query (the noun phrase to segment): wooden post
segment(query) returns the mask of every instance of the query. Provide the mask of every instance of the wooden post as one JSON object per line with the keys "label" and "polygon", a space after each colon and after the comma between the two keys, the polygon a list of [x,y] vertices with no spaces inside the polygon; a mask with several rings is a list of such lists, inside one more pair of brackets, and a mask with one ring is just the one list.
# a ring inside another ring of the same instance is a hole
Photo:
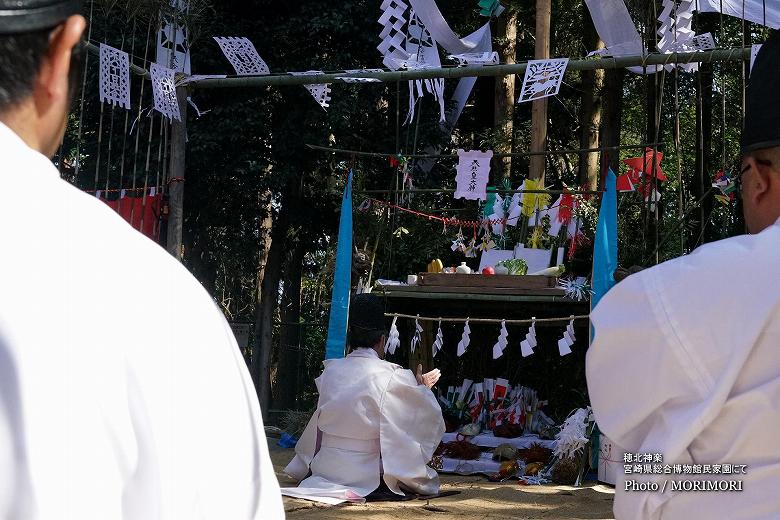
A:
{"label": "wooden post", "polygon": [[[580,120],[581,129],[580,142],[580,147],[584,149],[595,148],[599,146],[599,133],[602,116],[602,90],[604,83],[604,70],[582,71],[582,86]],[[596,190],[598,185],[600,171],[599,166],[599,153],[582,153],[579,158],[579,185],[588,190]],[[583,41],[585,49],[602,49],[604,45],[594,27],[587,9],[583,3],[584,26],[583,31]]]}
{"label": "wooden post", "polygon": [[[494,127],[500,131],[500,142],[495,148],[496,153],[508,153],[512,151],[514,130],[513,126],[515,103],[515,86],[516,76],[512,74],[495,78],[495,84]],[[498,19],[498,31],[499,51],[502,63],[511,64],[516,63],[517,30],[519,10],[511,7],[506,14]],[[512,157],[496,158],[496,160],[505,179],[511,177]]]}
{"label": "wooden post", "polygon": [[184,255],[182,238],[183,232],[183,214],[184,192],[186,141],[187,98],[188,94],[186,86],[181,86],[176,88],[181,117],[181,121],[174,120],[171,127],[171,142],[169,174],[169,210],[167,240],[167,251],[181,261]]}
{"label": "wooden post", "polygon": [[[536,28],[535,59],[548,59],[550,55],[551,0],[536,0]],[[531,152],[540,152],[545,151],[547,138],[547,98],[532,101],[532,115]],[[535,179],[544,179],[546,157],[542,155],[531,156],[530,165],[530,178]]]}

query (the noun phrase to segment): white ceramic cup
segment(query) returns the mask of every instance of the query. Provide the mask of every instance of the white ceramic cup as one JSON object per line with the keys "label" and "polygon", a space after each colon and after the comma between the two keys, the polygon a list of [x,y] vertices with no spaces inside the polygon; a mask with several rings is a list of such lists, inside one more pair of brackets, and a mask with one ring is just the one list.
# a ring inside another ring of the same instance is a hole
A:
{"label": "white ceramic cup", "polygon": [[407,278],[407,284],[410,285],[416,285],[418,281],[418,276],[416,275],[408,275]]}

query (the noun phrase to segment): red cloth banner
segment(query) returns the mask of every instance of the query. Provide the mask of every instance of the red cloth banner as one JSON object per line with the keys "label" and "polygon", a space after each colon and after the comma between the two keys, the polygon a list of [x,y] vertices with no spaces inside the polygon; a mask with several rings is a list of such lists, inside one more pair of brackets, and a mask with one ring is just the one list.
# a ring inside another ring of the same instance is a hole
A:
{"label": "red cloth banner", "polygon": [[139,197],[125,197],[111,201],[110,200],[100,199],[124,218],[134,228],[156,241],[159,239],[160,229],[159,219],[161,203],[161,195],[157,194],[153,196]]}

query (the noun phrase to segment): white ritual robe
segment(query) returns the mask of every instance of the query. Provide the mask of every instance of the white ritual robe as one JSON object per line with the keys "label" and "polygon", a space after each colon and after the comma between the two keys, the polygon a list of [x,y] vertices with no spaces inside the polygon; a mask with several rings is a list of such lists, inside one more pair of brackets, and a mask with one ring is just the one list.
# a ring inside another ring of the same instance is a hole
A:
{"label": "white ritual robe", "polygon": [[[730,464],[747,465],[747,475],[619,475],[614,508],[616,519],[780,519],[780,450],[777,439],[780,423],[780,221],[759,234],[741,236],[705,245],[692,254],[635,274],[615,286],[599,303],[592,316],[596,338],[587,355],[587,376],[590,398],[599,427],[611,439],[630,453],[661,453],[667,464],[715,465]],[[743,492],[673,492],[671,480],[742,480]],[[625,482],[667,482],[666,492],[625,491]]]}
{"label": "white ritual robe", "polygon": [[357,349],[344,358],[325,361],[325,369],[316,382],[319,393],[318,407],[296,446],[296,456],[284,470],[287,474],[302,481],[298,488],[282,488],[282,494],[333,503],[346,500],[359,501],[379,487],[381,475],[388,488],[397,494],[403,495],[402,488],[416,493],[428,495],[439,493],[438,473],[427,465],[440,441],[445,429],[440,407],[431,390],[419,384],[411,371],[383,360],[371,349]]}
{"label": "white ritual robe", "polygon": [[250,376],[225,318],[200,284],[166,251],[136,231],[104,203],[64,182],[48,159],[27,147],[10,129],[0,123],[0,520],[120,520],[283,519],[283,504],[268,452],[260,410]]}

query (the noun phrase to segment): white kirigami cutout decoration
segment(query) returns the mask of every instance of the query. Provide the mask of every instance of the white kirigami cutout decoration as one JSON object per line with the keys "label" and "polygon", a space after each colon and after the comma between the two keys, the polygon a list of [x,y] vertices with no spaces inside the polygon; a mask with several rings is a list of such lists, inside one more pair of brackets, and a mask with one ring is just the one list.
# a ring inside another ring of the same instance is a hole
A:
{"label": "white kirigami cutout decoration", "polygon": [[469,324],[469,320],[467,318],[464,328],[461,340],[458,344],[457,349],[457,357],[461,357],[465,352],[470,342],[470,334],[471,332]]}
{"label": "white kirigami cutout decoration", "polygon": [[[375,78],[355,77],[340,76],[335,79],[347,83],[366,83],[381,82],[381,80]],[[359,73],[379,73],[384,72],[383,69],[353,69],[349,70],[345,70],[346,73],[354,74]]]}
{"label": "white kirigami cutout decoration", "polygon": [[421,344],[421,337],[423,330],[422,326],[419,322],[419,315],[415,322],[415,331],[411,343],[411,352],[414,353],[416,349],[417,345]]}
{"label": "white kirigami cutout decoration", "polygon": [[493,234],[498,235],[503,235],[505,229],[506,219],[506,214],[504,208],[504,199],[498,194],[496,194],[496,198],[492,208],[493,213],[489,217]]}
{"label": "white kirigami cutout decoration", "polygon": [[172,0],[168,3],[179,12],[178,19],[171,19],[160,13],[162,23],[157,35],[157,45],[156,62],[160,65],[170,68],[177,72],[191,74],[190,52],[186,27],[181,23],[188,7],[186,2],[182,0]]}
{"label": "white kirigami cutout decoration", "polygon": [[[322,108],[326,110],[329,106],[331,99],[331,89],[329,84],[308,84],[303,85]],[[323,71],[311,70],[313,71],[297,72],[290,72],[289,74],[296,76],[309,75],[318,75],[323,74]]]}
{"label": "white kirigami cutout decoration", "polygon": [[518,187],[519,191],[513,194],[508,211],[507,218],[507,226],[517,226],[519,219],[522,215],[523,201],[523,192],[521,191],[525,189],[525,181]]}
{"label": "white kirigami cutout decoration", "polygon": [[529,61],[526,69],[520,97],[518,101],[520,103],[557,95],[559,91],[569,60],[568,57],[559,59],[543,60],[533,60]]}
{"label": "white kirigami cutout decoration", "polygon": [[400,344],[400,337],[399,332],[397,328],[397,321],[398,317],[396,315],[393,319],[389,333],[385,345],[385,353],[394,354],[397,348]]}
{"label": "white kirigami cutout decoration", "polygon": [[[437,43],[412,10],[407,28],[406,50],[410,57],[404,64],[410,70],[442,67],[441,66]],[[409,111],[405,123],[410,123],[414,119],[416,102],[425,95],[422,87],[438,101],[440,112],[440,122],[445,122],[444,89],[444,78],[435,78],[434,79],[416,80],[409,81]]]}
{"label": "white kirigami cutout decoration", "polygon": [[100,101],[108,103],[115,106],[122,106],[127,109],[131,109],[130,102],[130,82],[129,57],[126,52],[119,50],[102,43],[100,45],[100,76],[99,80],[100,90]]}
{"label": "white kirigami cutout decoration", "polygon": [[457,173],[456,177],[457,187],[455,193],[454,198],[464,198],[468,200],[487,200],[487,194],[486,190],[490,171],[490,162],[493,156],[493,152],[470,151],[458,150],[459,162],[457,166]]}
{"label": "white kirigami cutout decoration", "polygon": [[528,331],[525,338],[521,343],[521,353],[522,357],[527,357],[535,353],[533,350],[537,345],[536,335],[535,330],[535,321],[534,321]]}
{"label": "white kirigami cutout decoration", "polygon": [[438,328],[435,340],[432,346],[432,357],[435,358],[438,353],[443,347],[443,332],[441,326],[441,319],[438,324]]}
{"label": "white kirigami cutout decoration", "polygon": [[562,338],[558,340],[558,345],[560,356],[564,356],[572,353],[571,346],[575,343],[573,320],[572,318],[563,334]]}
{"label": "white kirigami cutout decoration", "polygon": [[242,76],[247,75],[268,75],[270,72],[268,66],[260,56],[252,42],[246,38],[242,37],[214,37],[226,58],[228,59],[238,75]]}
{"label": "white kirigami cutout decoration", "polygon": [[503,354],[504,350],[508,344],[508,332],[506,328],[505,320],[502,320],[500,332],[498,339],[496,343],[493,348],[493,360],[500,358]]}
{"label": "white kirigami cutout decoration", "polygon": [[380,8],[383,12],[378,21],[383,27],[380,36],[381,41],[377,48],[383,56],[383,64],[387,67],[393,70],[397,70],[405,60],[409,60],[409,54],[404,47],[406,40],[406,34],[404,30],[406,23],[405,14],[408,8],[407,4],[401,0],[383,0]]}
{"label": "white kirigami cutout decoration", "polygon": [[494,65],[499,63],[498,53],[494,51],[490,52],[478,53],[469,53],[450,55],[448,56],[451,60],[456,61],[458,66],[477,65]]}
{"label": "white kirigami cutout decoration", "polygon": [[175,71],[166,67],[153,63],[150,68],[152,87],[154,102],[154,108],[171,120],[175,119],[181,121],[179,105],[176,92],[175,79]]}
{"label": "white kirigami cutout decoration", "polygon": [[711,50],[716,48],[715,42],[712,34],[708,32],[704,34],[698,35],[694,37],[692,42],[694,47],[700,51]]}

